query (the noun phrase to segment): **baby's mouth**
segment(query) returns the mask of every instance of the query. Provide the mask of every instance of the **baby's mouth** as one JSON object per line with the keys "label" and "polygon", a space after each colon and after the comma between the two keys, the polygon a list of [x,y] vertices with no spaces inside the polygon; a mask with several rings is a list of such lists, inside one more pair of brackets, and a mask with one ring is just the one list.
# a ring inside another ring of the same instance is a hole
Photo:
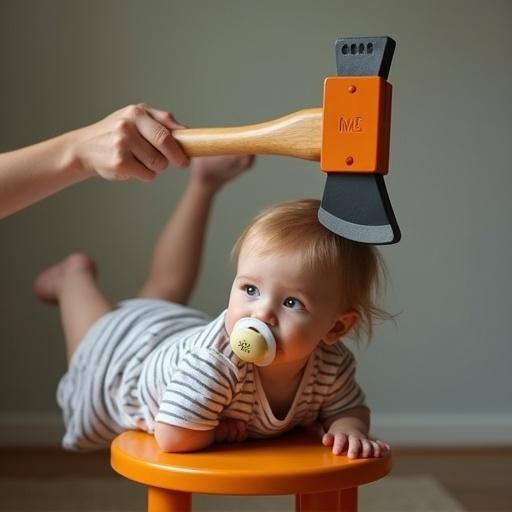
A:
{"label": "baby's mouth", "polygon": [[[274,338],[276,345],[276,349],[279,350],[280,343],[277,337],[273,331],[274,330],[270,329]],[[254,327],[250,326],[247,328],[259,334],[262,334]]]}
{"label": "baby's mouth", "polygon": [[275,356],[276,348],[275,338],[271,330],[267,324],[258,319],[250,317],[245,317],[239,319],[234,325],[230,334],[230,343],[231,347],[237,356],[241,359],[259,366],[267,366],[272,362]]}

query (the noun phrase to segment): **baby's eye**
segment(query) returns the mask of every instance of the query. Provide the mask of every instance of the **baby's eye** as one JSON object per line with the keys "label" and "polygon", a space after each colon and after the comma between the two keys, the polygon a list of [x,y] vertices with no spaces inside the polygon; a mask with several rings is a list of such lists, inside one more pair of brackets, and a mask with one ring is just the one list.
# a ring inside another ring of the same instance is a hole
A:
{"label": "baby's eye", "polygon": [[283,305],[288,308],[293,309],[305,309],[304,305],[300,300],[293,297],[289,297],[284,300]]}
{"label": "baby's eye", "polygon": [[257,296],[259,293],[258,288],[252,285],[245,285],[244,288],[245,293],[250,296]]}

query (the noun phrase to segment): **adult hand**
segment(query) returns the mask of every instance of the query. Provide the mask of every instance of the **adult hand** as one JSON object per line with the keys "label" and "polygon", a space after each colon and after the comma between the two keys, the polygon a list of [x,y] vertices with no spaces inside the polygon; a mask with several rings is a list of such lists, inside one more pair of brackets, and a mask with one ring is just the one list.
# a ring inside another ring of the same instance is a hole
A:
{"label": "adult hand", "polygon": [[132,178],[142,181],[151,181],[171,164],[186,168],[190,161],[172,135],[172,130],[185,127],[176,121],[171,113],[156,109],[144,104],[126,106],[98,122],[75,131],[75,138],[74,150],[78,165],[86,174],[96,174],[110,181],[123,181]]}

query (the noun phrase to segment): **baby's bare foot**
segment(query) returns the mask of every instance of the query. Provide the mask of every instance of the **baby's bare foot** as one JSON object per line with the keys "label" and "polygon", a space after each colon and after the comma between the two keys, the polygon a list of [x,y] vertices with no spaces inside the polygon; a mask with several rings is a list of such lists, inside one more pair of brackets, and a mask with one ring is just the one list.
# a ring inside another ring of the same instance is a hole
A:
{"label": "baby's bare foot", "polygon": [[89,272],[95,277],[97,273],[96,265],[90,256],[84,253],[72,253],[62,260],[42,271],[35,279],[33,283],[33,290],[35,294],[41,301],[52,304],[57,304],[60,286],[66,277],[70,272],[82,271]]}

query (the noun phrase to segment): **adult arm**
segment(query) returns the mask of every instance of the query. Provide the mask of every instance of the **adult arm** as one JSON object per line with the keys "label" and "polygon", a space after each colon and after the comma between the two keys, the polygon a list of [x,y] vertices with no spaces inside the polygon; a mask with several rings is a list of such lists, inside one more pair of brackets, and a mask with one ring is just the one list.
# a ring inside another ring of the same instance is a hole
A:
{"label": "adult arm", "polygon": [[111,114],[98,122],[31,146],[0,154],[0,218],[5,217],[69,186],[98,175],[110,181],[122,181],[133,178],[143,181],[151,181],[171,163],[183,167],[188,165],[188,158],[172,136],[172,129],[183,128],[169,113],[142,104],[128,106]]}

